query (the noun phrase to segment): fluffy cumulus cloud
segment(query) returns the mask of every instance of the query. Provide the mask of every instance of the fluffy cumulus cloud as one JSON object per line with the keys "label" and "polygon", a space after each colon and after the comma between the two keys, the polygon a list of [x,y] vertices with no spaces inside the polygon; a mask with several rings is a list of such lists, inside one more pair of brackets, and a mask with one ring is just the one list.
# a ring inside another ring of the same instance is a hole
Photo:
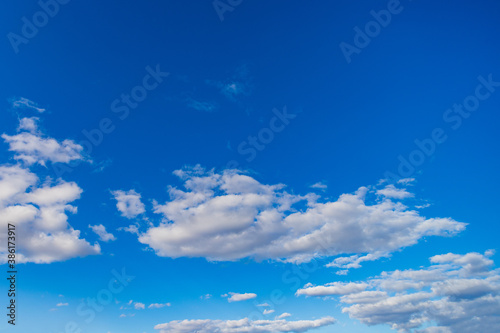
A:
{"label": "fluffy cumulus cloud", "polygon": [[[316,257],[350,254],[375,254],[389,253],[414,244],[425,236],[451,236],[465,229],[465,225],[450,218],[427,218],[401,202],[377,192],[376,188],[361,187],[354,193],[343,194],[335,201],[324,200],[315,193],[300,195],[288,193],[282,184],[266,185],[247,175],[234,170],[228,170],[218,173],[197,166],[173,172],[183,181],[183,188],[169,187],[169,200],[164,203],[153,201],[154,213],[160,214],[163,221],[140,232],[139,241],[152,247],[160,257],[203,257],[215,261],[227,261],[250,257],[259,260],[265,259],[282,260],[290,262],[306,262]],[[365,256],[355,264],[370,259]],[[135,192],[133,198],[140,198]]]}
{"label": "fluffy cumulus cloud", "polygon": [[[0,243],[7,244],[8,239],[7,228],[8,223],[15,225],[16,234],[21,236],[16,238],[16,262],[24,262],[47,263],[66,260],[70,258],[101,253],[98,243],[91,245],[84,239],[80,238],[80,231],[73,229],[68,222],[68,215],[76,213],[78,208],[71,203],[80,198],[82,190],[76,183],[62,180],[53,181],[49,178],[42,183],[37,175],[28,168],[30,163],[22,165],[6,164],[0,165]],[[44,150],[36,145],[43,144],[35,140],[27,151],[35,152]],[[0,251],[0,262],[6,262],[8,254],[3,247]],[[20,119],[21,127],[31,129],[30,122]],[[38,155],[31,156],[36,160]]]}
{"label": "fluffy cumulus cloud", "polygon": [[331,317],[324,317],[324,318],[313,320],[287,321],[282,319],[272,320],[257,320],[253,321],[247,318],[239,320],[212,320],[208,319],[204,320],[191,320],[173,321],[166,323],[157,325],[154,327],[162,333],[189,333],[193,332],[204,333],[239,333],[243,332],[250,333],[267,333],[290,332],[305,332],[312,329],[330,325],[334,323],[335,319]]}
{"label": "fluffy cumulus cloud", "polygon": [[[493,261],[489,258],[494,252],[489,251],[484,254],[470,253],[464,255],[452,254],[439,255],[429,258],[432,264],[428,267],[417,269],[399,270],[384,273],[365,282],[336,283],[332,289],[331,284],[320,286],[308,285],[297,291],[297,295],[321,296],[329,295],[340,296],[340,300],[344,305],[344,312],[368,325],[386,324],[400,332],[429,333],[457,333],[500,332],[500,269],[492,269]],[[353,284],[360,288],[352,288]]]}
{"label": "fluffy cumulus cloud", "polygon": [[112,191],[112,194],[117,202],[116,206],[123,216],[130,219],[134,218],[141,214],[145,212],[145,207],[141,200],[141,195],[136,192],[134,189],[128,191],[124,191],[120,190]]}
{"label": "fluffy cumulus cloud", "polygon": [[48,161],[53,162],[68,163],[74,160],[81,160],[85,159],[82,155],[83,147],[71,140],[67,139],[60,142],[53,138],[47,137],[40,132],[37,125],[38,118],[34,117],[30,118],[24,118],[20,119],[20,123],[17,134],[13,135],[1,134],[4,141],[9,144],[9,150],[15,153],[14,159],[22,161],[28,165],[36,164],[45,165]]}

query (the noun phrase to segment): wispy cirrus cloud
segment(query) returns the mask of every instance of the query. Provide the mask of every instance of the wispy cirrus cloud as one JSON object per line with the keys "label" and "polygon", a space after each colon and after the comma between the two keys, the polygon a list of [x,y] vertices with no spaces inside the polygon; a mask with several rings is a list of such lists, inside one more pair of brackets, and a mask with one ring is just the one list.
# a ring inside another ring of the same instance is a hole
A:
{"label": "wispy cirrus cloud", "polygon": [[39,113],[43,113],[47,110],[45,108],[41,108],[38,104],[26,98],[22,97],[18,98],[14,98],[10,100],[11,104],[14,109],[27,109],[35,111]]}

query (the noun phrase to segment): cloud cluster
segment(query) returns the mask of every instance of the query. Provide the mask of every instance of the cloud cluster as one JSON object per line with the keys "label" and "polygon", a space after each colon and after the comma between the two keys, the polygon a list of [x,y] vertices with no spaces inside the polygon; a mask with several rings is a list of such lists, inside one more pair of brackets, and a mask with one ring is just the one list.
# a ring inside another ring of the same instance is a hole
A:
{"label": "cloud cluster", "polygon": [[287,321],[282,319],[274,320],[257,320],[253,321],[247,318],[239,320],[193,320],[171,321],[167,323],[157,325],[154,327],[162,333],[189,333],[193,332],[204,333],[239,333],[243,332],[254,333],[267,333],[290,332],[305,332],[312,329],[330,325],[334,323],[335,319],[331,317],[324,317],[324,318],[313,320]]}
{"label": "cloud cluster", "polygon": [[[450,218],[426,218],[394,198],[385,196],[375,188],[360,187],[355,193],[342,194],[336,201],[323,200],[316,194],[297,195],[286,192],[282,184],[266,185],[247,175],[235,170],[229,170],[219,173],[196,167],[173,172],[184,182],[184,189],[169,187],[170,200],[163,204],[153,201],[154,212],[163,216],[161,223],[150,227],[139,235],[139,241],[152,247],[160,257],[203,257],[215,261],[228,261],[249,257],[257,260],[268,259],[292,262],[306,262],[316,257],[350,254],[374,254],[389,253],[414,244],[425,236],[451,236],[465,229],[465,225]],[[357,265],[364,260],[370,260],[366,257],[359,259]],[[138,200],[139,194],[132,196]]]}
{"label": "cloud cluster", "polygon": [[[16,234],[21,236],[16,238],[16,262],[20,263],[24,262],[47,263],[66,260],[70,258],[100,253],[100,247],[97,243],[92,245],[80,237],[80,231],[73,229],[68,222],[68,213],[77,213],[77,207],[70,203],[78,199],[83,190],[75,183],[62,180],[55,181],[48,179],[41,183],[37,175],[27,167],[35,163],[43,164],[47,161],[59,162],[64,161],[68,162],[80,154],[68,147],[74,147],[74,143],[64,140],[62,145],[52,138],[44,138],[38,131],[32,118],[22,118],[18,129],[33,131],[19,134],[15,136],[2,135],[16,154],[14,158],[24,160],[26,165],[18,165],[6,164],[0,165],[0,222],[3,226],[0,231],[0,240],[2,244],[7,244],[8,236],[6,231],[8,223],[15,224]],[[5,247],[0,250],[0,262],[6,262],[8,254]]]}
{"label": "cloud cluster", "polygon": [[83,147],[71,140],[67,139],[60,142],[52,138],[44,136],[38,129],[37,122],[39,118],[33,117],[31,118],[24,118],[20,119],[20,124],[18,128],[18,134],[14,135],[1,134],[4,141],[9,144],[9,151],[15,152],[14,159],[23,161],[28,166],[36,163],[45,166],[48,161],[53,162],[68,163],[74,160],[81,160],[85,159],[82,155]]}
{"label": "cloud cluster", "polygon": [[297,291],[296,295],[317,296],[341,296],[340,301],[345,305],[342,311],[368,325],[387,324],[399,332],[440,333],[500,332],[500,269],[492,269],[493,261],[489,258],[494,252],[489,251],[484,254],[470,253],[464,255],[452,254],[439,255],[429,258],[432,264],[428,267],[415,270],[398,270],[380,275],[365,282],[334,283],[321,286],[308,285]]}

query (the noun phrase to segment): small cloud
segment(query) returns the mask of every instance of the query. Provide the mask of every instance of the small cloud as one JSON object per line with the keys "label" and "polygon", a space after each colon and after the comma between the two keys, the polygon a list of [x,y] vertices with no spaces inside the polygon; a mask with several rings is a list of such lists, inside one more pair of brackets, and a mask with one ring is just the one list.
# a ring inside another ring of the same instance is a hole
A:
{"label": "small cloud", "polygon": [[405,178],[398,180],[399,185],[400,184],[407,185],[413,183],[415,180],[415,178]]}
{"label": "small cloud", "polygon": [[111,192],[117,202],[116,207],[121,213],[121,215],[129,219],[132,219],[145,212],[145,207],[141,200],[141,195],[134,190],[132,189],[128,191],[117,190]]}
{"label": "small cloud", "polygon": [[138,225],[130,225],[127,227],[121,227],[116,230],[122,231],[123,229],[123,231],[138,235],[139,235]]}
{"label": "small cloud", "polygon": [[143,303],[138,302],[134,303],[134,308],[138,310],[141,309],[145,309],[145,304]]}
{"label": "small cloud", "polygon": [[112,160],[111,159],[107,159],[93,165],[93,169],[92,172],[95,173],[99,173],[103,171],[112,164]]}
{"label": "small cloud", "polygon": [[39,107],[38,104],[26,98],[22,97],[19,97],[21,98],[11,100],[12,107],[15,109],[31,109],[36,111],[40,113],[42,113],[46,111],[46,109]]}
{"label": "small cloud", "polygon": [[275,312],[275,310],[273,309],[265,309],[263,312],[264,315],[267,315]]}
{"label": "small cloud", "polygon": [[70,304],[66,303],[58,303],[56,306],[58,307],[67,306]]}
{"label": "small cloud", "polygon": [[156,308],[170,307],[171,305],[171,303],[153,303],[149,305],[148,308],[154,308],[158,309]]}
{"label": "small cloud", "polygon": [[192,98],[188,98],[186,101],[187,103],[187,107],[194,109],[198,111],[211,112],[215,111],[218,108],[216,104],[214,103],[209,102],[205,101],[199,101]]}
{"label": "small cloud", "polygon": [[258,296],[254,293],[242,293],[244,294],[229,292],[228,294],[223,295],[223,297],[227,297],[229,293],[229,295],[232,295],[228,298],[228,302],[236,302],[243,301],[256,298]]}
{"label": "small cloud", "polygon": [[209,299],[213,296],[210,294],[207,294],[200,296],[200,299]]}
{"label": "small cloud", "polygon": [[101,224],[99,225],[89,225],[89,228],[91,228],[93,232],[97,234],[98,235],[100,240],[104,242],[112,241],[116,240],[116,237],[110,233],[106,232],[106,231],[105,227]]}
{"label": "small cloud", "polygon": [[267,303],[261,303],[263,304],[259,304],[256,306],[261,307],[269,307],[271,306]]}
{"label": "small cloud", "polygon": [[421,205],[416,205],[415,208],[420,209],[426,208],[432,205],[428,203]]}
{"label": "small cloud", "polygon": [[321,182],[318,182],[310,186],[310,188],[318,189],[322,190],[326,190],[327,189],[327,185],[326,185]]}
{"label": "small cloud", "polygon": [[283,313],[279,316],[278,315],[277,319],[281,319],[286,318],[291,316],[291,314],[289,313],[285,313],[287,312]]}
{"label": "small cloud", "polygon": [[19,120],[19,124],[18,129],[17,127],[18,132],[24,130],[32,133],[36,133],[38,129],[38,127],[37,123],[40,119],[37,117],[31,117],[29,118],[22,118]]}
{"label": "small cloud", "polygon": [[395,186],[391,184],[392,185],[388,185],[384,188],[385,189],[377,190],[376,194],[384,196],[388,198],[403,199],[411,197],[415,196],[414,195],[404,189],[399,189],[395,187]]}

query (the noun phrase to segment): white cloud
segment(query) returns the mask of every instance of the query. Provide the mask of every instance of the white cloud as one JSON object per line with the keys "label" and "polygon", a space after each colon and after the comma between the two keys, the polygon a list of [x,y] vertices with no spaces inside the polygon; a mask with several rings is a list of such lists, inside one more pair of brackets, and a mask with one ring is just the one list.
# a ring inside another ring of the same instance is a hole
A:
{"label": "white cloud", "polygon": [[121,227],[116,230],[123,230],[123,231],[138,235],[139,235],[139,227],[137,225],[133,225],[133,224],[126,227]]}
{"label": "white cloud", "polygon": [[15,99],[11,101],[12,105],[13,108],[18,109],[29,109],[34,110],[40,113],[42,113],[47,110],[46,109],[39,107],[38,104],[26,98],[22,97],[21,98]]}
{"label": "white cloud", "polygon": [[116,206],[123,216],[129,219],[132,219],[145,212],[145,207],[141,200],[141,195],[136,192],[136,191],[132,189],[126,192],[121,190],[117,190],[111,192],[117,202]]}
{"label": "white cloud", "polygon": [[56,306],[58,307],[67,306],[70,304],[66,303],[58,303]]}
{"label": "white cloud", "polygon": [[145,304],[140,302],[135,302],[134,304],[134,308],[137,309],[145,309]]}
{"label": "white cloud", "polygon": [[60,142],[55,139],[45,136],[39,132],[36,123],[37,118],[21,118],[18,130],[20,133],[11,136],[6,134],[1,135],[5,142],[9,144],[9,151],[15,152],[14,159],[24,161],[28,166],[37,163],[45,166],[48,161],[53,162],[68,163],[74,160],[80,160],[84,159],[82,155],[83,147],[71,140],[66,139]]}
{"label": "white cloud", "polygon": [[256,306],[261,307],[269,307],[271,306],[267,303],[261,303],[263,304],[259,304]]}
{"label": "white cloud", "polygon": [[398,180],[399,185],[400,184],[404,184],[404,185],[413,183],[415,180],[415,178],[405,178]]}
{"label": "white cloud", "polygon": [[327,189],[327,185],[324,184],[320,182],[318,182],[314,184],[309,187],[315,189],[325,190]]}
{"label": "white cloud", "polygon": [[171,303],[153,303],[149,305],[148,308],[157,308],[170,307],[171,305]]}
{"label": "white cloud", "polygon": [[[73,229],[68,223],[68,213],[76,213],[77,208],[69,203],[79,198],[82,191],[76,183],[61,180],[54,184],[49,180],[40,187],[38,177],[27,169],[18,166],[0,165],[0,220],[3,225],[0,231],[0,242],[7,244],[7,223],[15,224],[18,234],[23,236],[16,239],[17,253],[17,262],[49,263],[56,261],[62,261],[76,257],[101,253],[99,244],[91,245],[85,240],[80,238],[80,231]],[[0,249],[1,262],[5,262],[7,257],[6,249]]]}
{"label": "white cloud", "polygon": [[406,189],[397,188],[393,185],[387,185],[385,188],[381,189],[376,192],[379,196],[380,195],[384,196],[388,198],[403,199],[411,197],[415,196],[414,195],[406,190]]}
{"label": "white cloud", "polygon": [[263,312],[264,315],[266,315],[274,313],[276,311],[273,309],[265,309]]}
{"label": "white cloud", "polygon": [[37,123],[39,119],[38,117],[31,117],[29,118],[23,118],[19,120],[18,132],[24,130],[33,133],[37,133],[38,129]]}
{"label": "white cloud", "polygon": [[291,316],[291,314],[289,313],[285,313],[287,312],[280,314],[282,315],[277,316],[277,319],[281,319],[286,318]]}
{"label": "white cloud", "polygon": [[207,294],[200,296],[200,299],[209,299],[213,296],[210,294]]}
{"label": "white cloud", "polygon": [[336,258],[334,261],[324,266],[329,267],[334,267],[344,269],[336,273],[339,275],[346,275],[349,269],[356,268],[361,268],[361,262],[372,261],[378,260],[383,257],[389,257],[391,254],[385,253],[375,252],[377,253],[370,253],[364,256],[357,255],[353,255],[348,257],[342,257]]}
{"label": "white cloud", "polygon": [[[91,245],[84,239],[80,239],[80,231],[73,229],[68,222],[68,215],[77,213],[77,207],[70,203],[80,198],[82,190],[76,183],[62,180],[54,181],[48,177],[42,184],[37,175],[29,170],[28,166],[35,162],[43,164],[47,161],[58,161],[63,158],[56,158],[60,152],[55,149],[42,150],[35,144],[24,147],[27,149],[14,149],[11,140],[11,149],[16,151],[14,158],[19,158],[19,151],[23,151],[28,161],[23,165],[16,165],[6,164],[0,165],[0,243],[7,244],[7,223],[15,225],[16,234],[23,236],[16,238],[16,262],[21,263],[31,262],[38,263],[48,263],[56,261],[62,261],[72,258],[96,254],[100,254],[100,247],[98,243]],[[29,120],[21,120],[20,129],[27,129],[37,133],[21,133],[40,138],[42,134],[32,127],[34,117]],[[0,263],[6,263],[8,253],[3,247],[0,251]],[[51,142],[55,142],[55,146],[59,145],[54,139],[42,139]],[[3,136],[8,141],[15,137]]]}
{"label": "white cloud", "polygon": [[234,302],[243,301],[256,298],[258,296],[254,293],[238,293],[230,292],[227,294],[222,296],[227,297],[230,295],[232,295],[228,298],[228,302]]}
{"label": "white cloud", "polygon": [[116,240],[116,237],[110,233],[107,232],[105,228],[102,224],[98,225],[89,225],[89,228],[91,228],[93,232],[97,234],[98,235],[100,240],[105,242],[112,241]]}
{"label": "white cloud", "polygon": [[227,333],[242,333],[240,332],[257,333],[300,332],[305,332],[311,329],[330,325],[334,323],[335,319],[331,317],[325,317],[320,319],[312,320],[289,321],[283,320],[257,320],[253,321],[247,318],[236,320],[212,320],[208,319],[204,320],[177,320],[162,324],[156,325],[155,329],[160,330],[160,333],[189,333],[193,332],[204,333],[212,333],[216,332]]}
{"label": "white cloud", "polygon": [[[139,241],[152,247],[160,257],[204,257],[213,261],[227,261],[245,258],[284,260],[290,262],[306,262],[316,257],[333,256],[344,254],[366,254],[389,253],[414,244],[425,236],[452,236],[464,230],[466,225],[449,218],[426,218],[398,201],[383,197],[377,197],[374,191],[362,186],[353,194],[344,194],[334,201],[323,200],[317,194],[309,193],[303,196],[288,193],[282,184],[266,185],[247,175],[232,170],[216,173],[197,166],[190,169],[177,170],[173,173],[184,181],[184,189],[169,187],[170,200],[161,205],[154,201],[154,212],[161,215],[163,219],[159,225],[152,226],[139,236]],[[364,256],[360,262],[369,258]]]}
{"label": "white cloud", "polygon": [[[382,274],[365,282],[356,283],[366,285],[368,290],[356,292],[347,288],[344,292],[331,292],[330,295],[343,295],[340,299],[345,306],[342,311],[368,325],[386,324],[399,332],[430,333],[445,332],[452,333],[500,332],[500,269],[492,269],[493,261],[487,257],[493,254],[489,251],[483,255],[478,253],[438,255],[430,258],[432,265],[418,270],[398,270]],[[297,291],[297,295],[305,293]]]}
{"label": "white cloud", "polygon": [[199,101],[192,98],[189,98],[185,101],[187,102],[187,106],[196,110],[201,111],[210,112],[214,111],[218,108],[217,104],[211,102],[205,101]]}
{"label": "white cloud", "polygon": [[321,286],[312,286],[308,285],[303,288],[298,290],[296,293],[297,296],[301,295],[310,296],[322,296],[341,295],[345,295],[354,293],[358,293],[365,290],[369,285],[365,283],[351,283],[334,282]]}

